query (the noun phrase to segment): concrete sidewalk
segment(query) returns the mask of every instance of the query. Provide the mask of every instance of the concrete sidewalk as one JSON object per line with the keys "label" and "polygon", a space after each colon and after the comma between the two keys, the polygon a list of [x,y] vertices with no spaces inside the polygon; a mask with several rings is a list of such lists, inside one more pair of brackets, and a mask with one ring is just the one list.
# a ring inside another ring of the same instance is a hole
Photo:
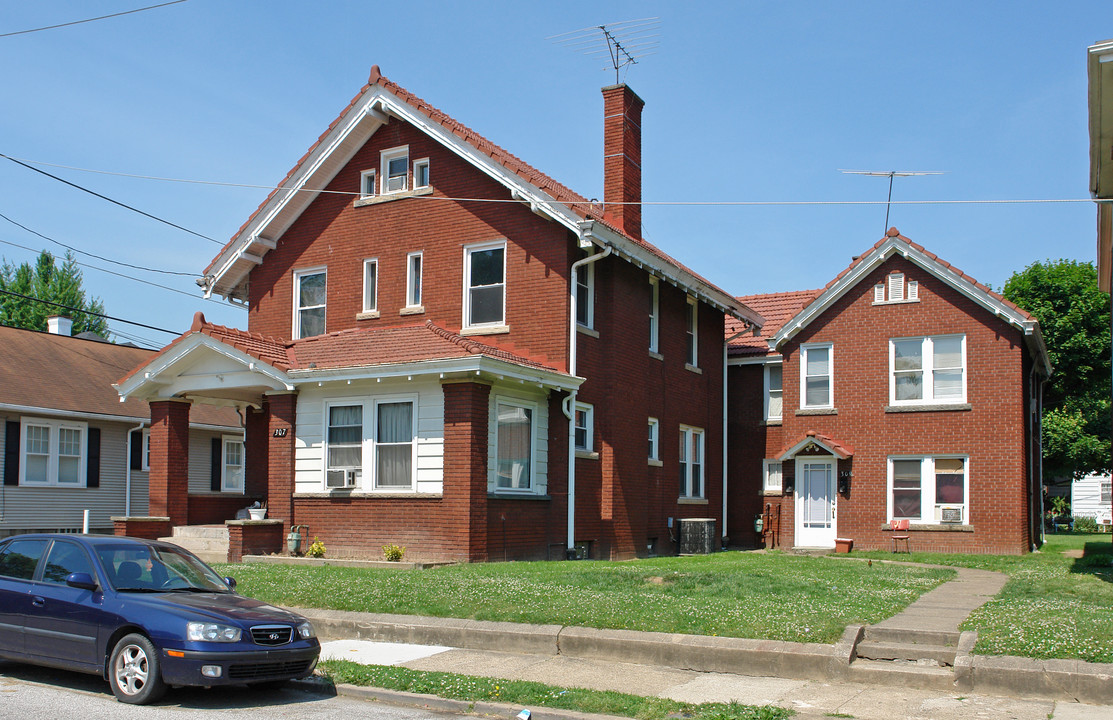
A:
{"label": "concrete sidewalk", "polygon": [[[1102,720],[1113,718],[1113,706],[1099,706],[1060,701],[1024,699],[851,683],[744,676],[548,655],[537,655],[365,641],[340,640],[325,643],[322,656],[367,664],[397,665],[417,670],[437,671],[515,680],[527,680],[556,686],[607,690],[694,703],[735,701],[755,705],[774,705],[795,710],[802,718],[823,717],[837,713],[865,720],[963,720],[974,717],[984,720]],[[435,701],[427,697],[341,686],[337,692],[367,696],[380,701],[466,711],[471,703]],[[535,720],[582,718],[580,714],[542,708],[529,708]],[[505,716],[515,715],[521,708],[504,707]]]}
{"label": "concrete sidewalk", "polygon": [[998,594],[1009,579],[1004,573],[966,568],[947,568],[957,570],[957,577],[924,594],[901,612],[873,626],[886,629],[940,632],[958,632],[960,626],[974,610],[979,608]]}

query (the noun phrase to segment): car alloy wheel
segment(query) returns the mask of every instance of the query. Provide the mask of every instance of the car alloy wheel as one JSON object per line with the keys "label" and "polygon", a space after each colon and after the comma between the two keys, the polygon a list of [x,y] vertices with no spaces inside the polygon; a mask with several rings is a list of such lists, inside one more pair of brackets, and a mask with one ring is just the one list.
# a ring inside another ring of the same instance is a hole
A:
{"label": "car alloy wheel", "polygon": [[144,704],[157,700],[166,689],[161,677],[157,652],[152,643],[144,635],[130,634],[120,640],[113,651],[110,662],[110,681],[113,692],[119,701],[131,704]]}

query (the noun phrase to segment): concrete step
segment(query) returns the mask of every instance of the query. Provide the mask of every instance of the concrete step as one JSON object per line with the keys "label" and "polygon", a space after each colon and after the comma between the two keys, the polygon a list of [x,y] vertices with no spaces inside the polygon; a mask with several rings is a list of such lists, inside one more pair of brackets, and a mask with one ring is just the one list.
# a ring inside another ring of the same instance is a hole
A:
{"label": "concrete step", "polygon": [[199,526],[177,526],[172,528],[172,536],[177,537],[208,538],[222,539],[227,541],[229,537],[229,532],[227,526],[223,525],[203,525]]}
{"label": "concrete step", "polygon": [[943,668],[933,665],[902,661],[882,661],[859,659],[851,663],[847,680],[853,682],[902,687],[927,690],[950,691],[954,690],[954,674],[952,668]]}
{"label": "concrete step", "polygon": [[872,660],[909,661],[913,662],[924,661],[934,662],[938,666],[952,667],[955,661],[956,650],[954,646],[933,645],[918,643],[914,644],[894,643],[888,643],[866,640],[859,643],[856,648],[856,654],[858,658]]}
{"label": "concrete step", "polygon": [[187,549],[193,552],[227,551],[229,544],[228,539],[204,538],[198,538],[175,536],[170,537],[159,538],[160,540],[174,544]]}
{"label": "concrete step", "polygon": [[864,641],[892,644],[941,646],[956,647],[960,636],[960,632],[907,629],[877,626],[868,626],[865,630]]}
{"label": "concrete step", "polygon": [[223,552],[200,552],[190,551],[200,559],[207,564],[222,563],[228,563],[228,555],[227,551]]}

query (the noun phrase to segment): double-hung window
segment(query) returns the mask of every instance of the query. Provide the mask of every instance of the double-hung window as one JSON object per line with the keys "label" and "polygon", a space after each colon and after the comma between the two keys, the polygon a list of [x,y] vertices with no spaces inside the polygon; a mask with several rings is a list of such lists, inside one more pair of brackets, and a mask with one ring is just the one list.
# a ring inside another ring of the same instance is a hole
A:
{"label": "double-hung window", "polygon": [[649,277],[650,294],[649,313],[649,352],[658,352],[659,344],[659,319],[660,315],[659,306],[659,280],[655,277]]}
{"label": "double-hung window", "polygon": [[907,405],[937,403],[963,403],[966,399],[966,355],[964,334],[943,336],[896,339],[890,340],[890,403],[894,405]]}
{"label": "double-hung window", "polygon": [[85,440],[87,427],[86,423],[29,418],[22,418],[21,423],[21,452],[20,465],[21,485],[40,486],[83,487],[86,482]]}
{"label": "double-hung window", "polygon": [[429,158],[425,158],[414,161],[413,168],[414,188],[424,188],[430,186],[430,171],[429,173],[430,163]]}
{"label": "double-hung window", "polygon": [[680,431],[679,465],[680,469],[680,498],[704,498],[704,480],[703,476],[704,458],[704,430],[695,427],[681,426]]}
{"label": "double-hung window", "polygon": [[325,330],[327,286],[325,269],[300,270],[294,273],[294,312],[293,337],[302,338],[325,334]]}
{"label": "double-hung window", "polygon": [[774,460],[763,460],[763,490],[766,492],[781,492],[783,488],[782,462]]}
{"label": "double-hung window", "polygon": [[409,489],[414,487],[414,401],[378,401],[375,405],[376,409],[375,462],[375,488],[391,490]]}
{"label": "double-hung window", "polygon": [[465,248],[465,289],[464,306],[465,318],[464,327],[502,326],[505,322],[505,297],[506,291],[505,274],[505,263],[506,247],[505,243],[496,243]]}
{"label": "double-hung window", "polygon": [[381,151],[382,195],[403,192],[408,189],[409,164],[408,145]]}
{"label": "double-hung window", "polygon": [[648,418],[648,459],[652,461],[660,461],[659,438],[659,422],[657,418]]}
{"label": "double-hung window", "polygon": [[362,306],[363,312],[373,312],[377,310],[377,259],[365,259],[363,266],[363,297]]}
{"label": "double-hung window", "polygon": [[686,364],[694,367],[698,365],[698,302],[695,298],[687,297],[686,354]]}
{"label": "double-hung window", "polygon": [[413,252],[408,255],[407,262],[407,294],[406,299],[407,307],[412,308],[422,307],[423,252]]}
{"label": "double-hung window", "polygon": [[575,410],[575,425],[574,429],[575,441],[575,450],[589,453],[593,451],[593,406],[585,403],[576,403]]}
{"label": "double-hung window", "polygon": [[595,262],[579,268],[576,285],[576,321],[578,325],[588,328],[593,328],[594,310],[594,290]]}
{"label": "double-hung window", "polygon": [[326,407],[327,423],[326,448],[326,488],[349,488],[357,486],[362,478],[363,458],[363,404],[333,404]]}
{"label": "double-hung window", "polygon": [[821,408],[833,408],[833,381],[832,344],[808,345],[801,347],[801,384],[800,393],[802,409]]}
{"label": "double-hung window", "polygon": [[509,491],[530,491],[534,487],[532,474],[534,445],[533,441],[535,408],[526,404],[521,404],[507,400],[499,400],[496,404],[497,423],[496,432],[496,490]]}
{"label": "double-hung window", "polygon": [[348,488],[369,491],[410,491],[416,488],[415,462],[416,450],[415,399],[411,396],[398,397],[384,397],[361,401],[342,400],[327,405],[326,468],[326,488]]}
{"label": "double-hung window", "polygon": [[889,458],[889,518],[931,524],[943,523],[968,524],[968,459],[964,457],[929,457]]}
{"label": "double-hung window", "polygon": [[223,436],[222,441],[223,450],[222,487],[222,492],[239,493],[244,492],[244,444],[241,438],[236,436]]}
{"label": "double-hung window", "polygon": [[778,421],[782,419],[782,402],[783,398],[782,379],[782,363],[769,363],[764,366],[764,393],[765,421]]}
{"label": "double-hung window", "polygon": [[360,186],[360,194],[361,198],[369,198],[375,196],[377,192],[376,182],[377,174],[375,169],[361,171]]}

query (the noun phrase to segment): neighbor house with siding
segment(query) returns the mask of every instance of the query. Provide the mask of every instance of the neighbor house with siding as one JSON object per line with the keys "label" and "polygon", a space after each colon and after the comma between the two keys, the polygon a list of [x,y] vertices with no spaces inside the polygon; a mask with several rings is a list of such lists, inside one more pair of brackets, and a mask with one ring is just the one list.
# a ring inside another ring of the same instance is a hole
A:
{"label": "neighbor house with siding", "polygon": [[[51,317],[49,333],[0,326],[0,418],[4,431],[0,437],[0,456],[3,460],[0,494],[0,537],[30,531],[81,531],[87,509],[90,532],[113,532],[112,516],[146,516],[148,512],[148,478],[147,445],[150,423],[147,403],[121,400],[112,385],[119,376],[152,356],[154,351],[108,343],[99,338],[71,337],[69,320]],[[188,457],[189,493],[203,502],[245,507],[242,477],[242,431],[232,409],[208,408],[197,414],[188,430],[195,451]]]}
{"label": "neighbor house with siding", "polygon": [[602,204],[578,195],[386,78],[374,67],[369,81],[206,269],[207,292],[248,306],[247,331],[210,324],[199,314],[188,332],[117,383],[122,396],[150,403],[153,424],[151,511],[177,525],[196,524],[179,459],[192,446],[183,429],[201,407],[213,403],[237,406],[246,417],[247,492],[267,496],[269,516],[282,521],[282,532],[301,524],[336,554],[376,555],[387,542],[403,545],[414,558],[472,560],[582,557],[621,558],[676,552],[684,519],[714,524],[716,546],[726,529],[724,317],[747,329],[761,324],[761,316],[642,238],[641,222],[641,99],[623,84],[603,89],[605,190]]}

